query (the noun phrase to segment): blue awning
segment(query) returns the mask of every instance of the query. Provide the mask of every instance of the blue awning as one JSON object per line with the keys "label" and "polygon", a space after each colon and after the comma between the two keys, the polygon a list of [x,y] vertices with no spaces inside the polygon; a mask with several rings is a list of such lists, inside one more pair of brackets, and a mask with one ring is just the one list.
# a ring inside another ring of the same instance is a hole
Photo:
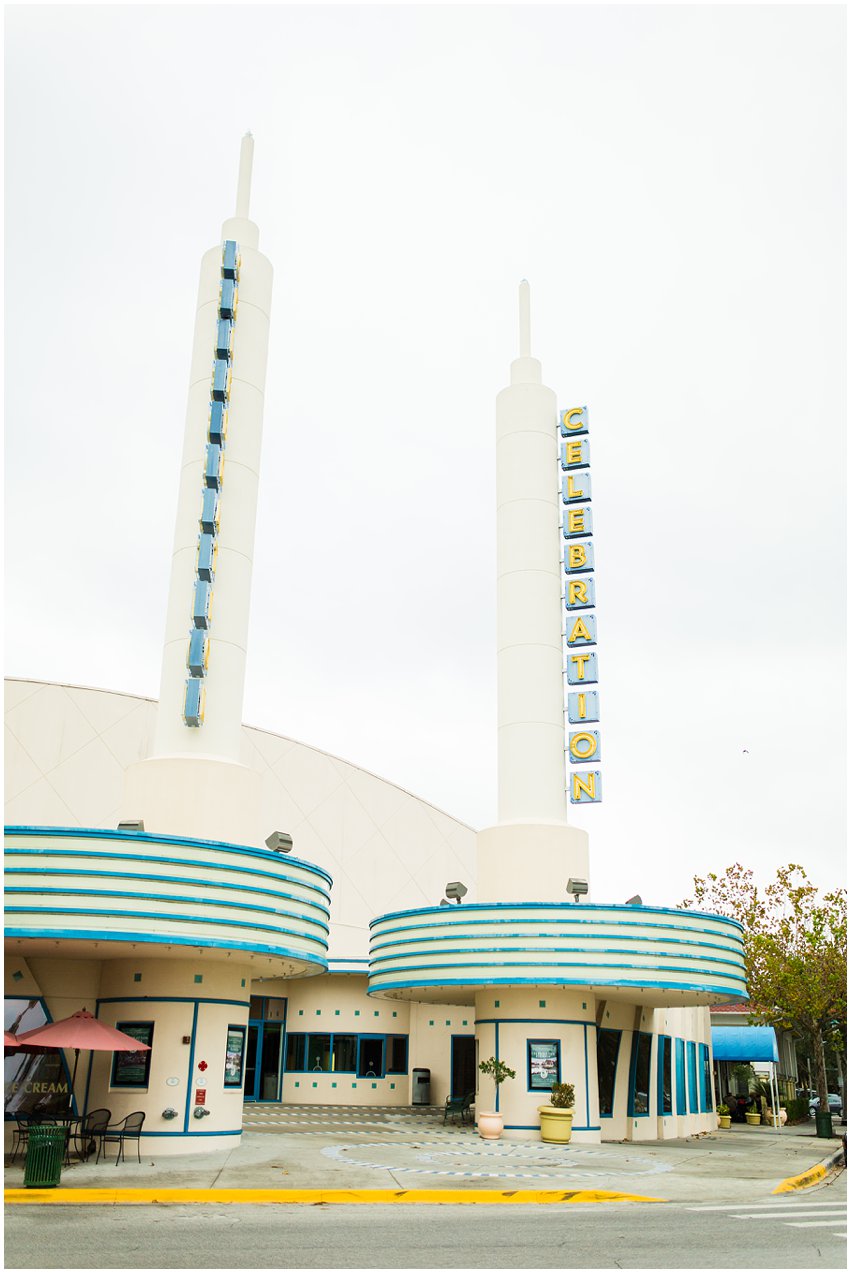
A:
{"label": "blue awning", "polygon": [[711,1026],[713,1056],[716,1061],[739,1062],[754,1062],[779,1061],[775,1030],[770,1026]]}

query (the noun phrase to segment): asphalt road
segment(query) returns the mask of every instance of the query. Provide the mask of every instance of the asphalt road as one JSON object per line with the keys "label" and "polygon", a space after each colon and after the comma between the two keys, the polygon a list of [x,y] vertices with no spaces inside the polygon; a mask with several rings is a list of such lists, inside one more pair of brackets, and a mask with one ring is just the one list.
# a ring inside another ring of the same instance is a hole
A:
{"label": "asphalt road", "polygon": [[741,1207],[674,1204],[399,1206],[198,1205],[101,1207],[11,1206],[5,1210],[6,1269],[225,1269],[443,1269],[552,1269],[846,1268],[845,1173],[832,1182],[820,1188]]}

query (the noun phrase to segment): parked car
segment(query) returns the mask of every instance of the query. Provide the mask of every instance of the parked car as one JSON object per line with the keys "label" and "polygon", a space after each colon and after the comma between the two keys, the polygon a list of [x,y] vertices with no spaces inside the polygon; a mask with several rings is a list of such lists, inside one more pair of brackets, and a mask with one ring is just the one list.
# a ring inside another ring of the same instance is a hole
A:
{"label": "parked car", "polygon": [[[833,1093],[828,1093],[828,1097],[829,1111],[831,1115],[840,1115],[842,1111],[842,1101],[840,1095]],[[814,1117],[820,1106],[819,1098],[816,1095],[809,1103],[809,1107],[810,1117]]]}

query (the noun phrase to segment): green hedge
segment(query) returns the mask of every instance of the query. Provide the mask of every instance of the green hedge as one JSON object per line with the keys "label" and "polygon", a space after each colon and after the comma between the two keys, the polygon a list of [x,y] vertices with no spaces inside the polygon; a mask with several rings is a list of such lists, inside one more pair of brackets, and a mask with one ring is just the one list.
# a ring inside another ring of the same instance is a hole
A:
{"label": "green hedge", "polygon": [[804,1098],[794,1098],[785,1102],[787,1113],[787,1122],[794,1123],[809,1119],[809,1102]]}

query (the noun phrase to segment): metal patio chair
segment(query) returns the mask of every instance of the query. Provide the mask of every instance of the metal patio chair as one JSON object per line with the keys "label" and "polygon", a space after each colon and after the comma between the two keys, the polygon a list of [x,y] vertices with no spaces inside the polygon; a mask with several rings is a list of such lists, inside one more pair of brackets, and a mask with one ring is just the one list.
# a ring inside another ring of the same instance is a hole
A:
{"label": "metal patio chair", "polygon": [[140,1150],[140,1141],[141,1131],[145,1118],[145,1112],[138,1111],[127,1115],[123,1121],[107,1128],[101,1133],[97,1162],[99,1159],[101,1147],[104,1151],[105,1160],[106,1156],[105,1147],[107,1143],[116,1143],[118,1147],[116,1161],[116,1166],[124,1157],[124,1146],[125,1140],[135,1140],[137,1144],[137,1158],[141,1163]]}

